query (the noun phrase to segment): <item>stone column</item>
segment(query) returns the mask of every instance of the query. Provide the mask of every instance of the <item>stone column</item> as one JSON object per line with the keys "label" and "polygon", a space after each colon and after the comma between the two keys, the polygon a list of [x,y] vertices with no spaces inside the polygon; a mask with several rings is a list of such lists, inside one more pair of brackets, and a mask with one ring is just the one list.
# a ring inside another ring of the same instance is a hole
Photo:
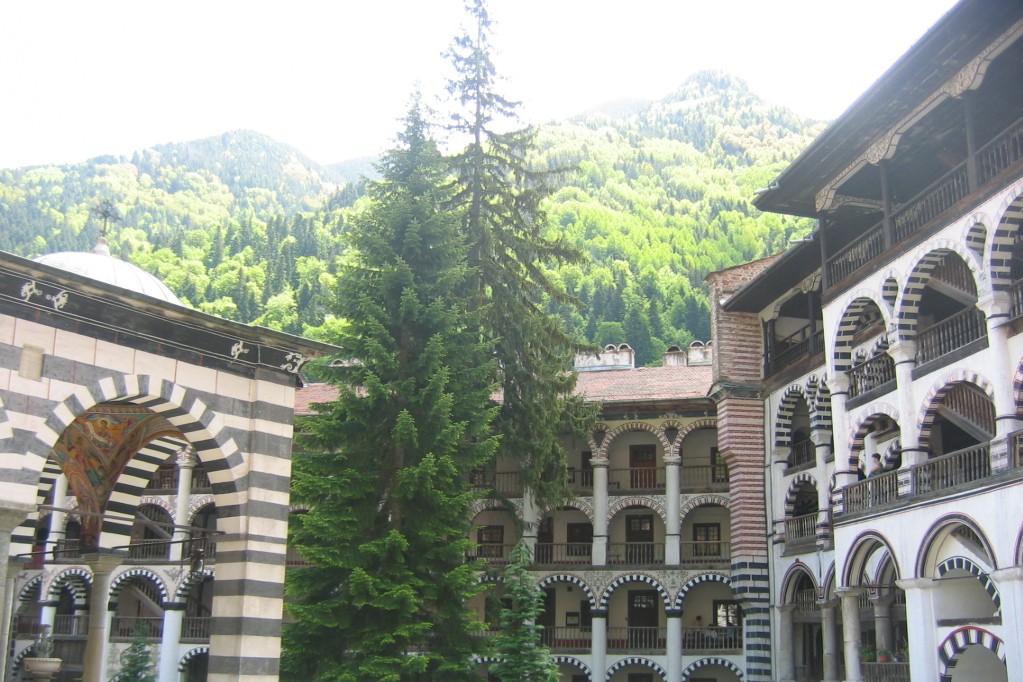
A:
{"label": "stone column", "polygon": [[823,660],[823,668],[824,682],[840,682],[839,674],[840,664],[839,666],[840,653],[837,635],[838,634],[836,609],[839,604],[836,600],[819,602],[821,612]]}
{"label": "stone column", "polygon": [[178,475],[174,522],[175,526],[169,557],[171,561],[179,561],[183,558],[184,544],[191,539],[191,534],[186,528],[189,524],[188,511],[189,513],[192,477],[196,463],[195,452],[191,446],[186,446],[177,452],[177,471]]}
{"label": "stone column", "polygon": [[[17,607],[14,598],[8,598],[6,586],[7,586],[12,532],[24,522],[30,512],[34,510],[35,506],[6,501],[0,503],[0,615],[0,621],[10,623],[10,613]],[[0,651],[6,659],[9,645],[9,635],[10,631],[9,627],[0,632]]]}
{"label": "stone column", "polygon": [[[1001,602],[1002,632],[1007,634],[1011,633],[1018,638],[1018,633],[1023,632],[1023,567],[1015,566],[994,571],[990,575],[999,591]],[[1010,642],[1008,637],[1004,635],[1005,643],[1009,645],[1003,648],[1006,658],[1006,668],[1011,671],[1023,671],[1023,648]]]}
{"label": "stone column", "polygon": [[15,588],[18,574],[24,564],[22,560],[12,558],[9,563],[6,582],[4,588],[3,603],[10,605],[9,608],[5,608],[0,619],[0,652],[4,652],[0,669],[0,676],[6,681],[6,670],[11,658],[7,655],[10,645],[10,636],[12,632],[12,624],[13,614],[17,609],[18,604],[15,594]]}
{"label": "stone column", "polygon": [[872,598],[872,602],[875,622],[876,644],[877,649],[886,649],[891,652],[895,649],[893,626],[891,620],[891,605],[894,598],[889,595]]}
{"label": "stone column", "polygon": [[917,409],[912,389],[912,372],[916,365],[916,341],[897,339],[891,345],[887,352],[894,359],[899,413],[900,440],[902,452],[901,468],[906,468],[927,461],[927,449],[920,441],[919,421],[916,413]]}
{"label": "stone column", "polygon": [[683,611],[679,609],[668,609],[666,613],[666,655],[667,673],[666,682],[682,682],[682,617]]}
{"label": "stone column", "polygon": [[608,525],[607,519],[608,509],[608,468],[609,462],[606,457],[593,457],[591,462],[593,477],[593,496],[594,511],[592,561],[594,566],[605,566],[607,559]]}
{"label": "stone column", "polygon": [[532,496],[532,492],[525,489],[521,504],[523,543],[529,551],[529,555],[535,558],[535,554],[537,542],[537,535],[539,524],[539,511]]}
{"label": "stone column", "polygon": [[166,602],[164,606],[163,628],[161,640],[158,673],[158,682],[178,682],[179,678],[177,667],[179,656],[179,645],[186,604],[182,602]]}
{"label": "stone column", "polygon": [[[831,390],[831,396],[833,427],[833,431],[841,435],[847,433],[846,426],[847,418],[846,405],[848,397],[849,378],[846,373],[842,372],[828,379],[828,385]],[[846,439],[841,437],[836,439],[834,447],[836,490],[856,482],[858,478],[855,464],[850,461],[849,444]]]}
{"label": "stone column", "polygon": [[929,680],[938,679],[936,647],[941,643],[933,640],[936,622],[934,607],[934,594],[941,582],[928,578],[917,579],[897,580],[896,584],[906,592],[906,604],[907,626],[909,637],[909,661],[913,679]]}
{"label": "stone column", "polygon": [[846,682],[863,682],[863,678],[860,660],[861,638],[861,627],[859,609],[859,597],[864,588],[856,587],[847,587],[836,590],[840,594],[843,626],[844,654]]}
{"label": "stone column", "polygon": [[792,682],[795,678],[794,648],[793,635],[793,613],[796,605],[786,604],[776,607],[778,615],[778,627],[777,648],[774,653],[776,664],[776,673],[779,682]]}
{"label": "stone column", "polygon": [[665,563],[669,566],[675,566],[681,564],[681,554],[680,483],[680,473],[681,457],[677,455],[663,457],[666,469],[665,501],[666,521],[665,550]]}
{"label": "stone column", "polygon": [[59,540],[65,537],[65,532],[66,512],[56,510],[66,508],[67,498],[68,481],[66,475],[60,474],[53,483],[53,494],[51,504],[55,509],[51,513],[49,519],[49,529],[47,543],[55,549]]}
{"label": "stone column", "polygon": [[124,556],[119,554],[95,553],[83,557],[93,573],[93,582],[90,593],[88,638],[85,652],[84,671],[84,680],[100,682],[107,679],[105,668],[107,647],[109,642],[111,614],[108,610],[112,572],[124,561]]}
{"label": "stone column", "polygon": [[607,621],[608,613],[607,609],[594,609],[591,613],[591,656],[592,680],[601,682],[606,679],[607,667],[606,660],[607,638]]}
{"label": "stone column", "polygon": [[1015,368],[1011,364],[1008,340],[1011,332],[1010,315],[1011,301],[1007,291],[988,292],[978,301],[978,305],[985,313],[987,322],[990,370],[985,374],[990,377],[993,384],[994,402],[996,422],[996,433],[991,442],[989,453],[992,473],[998,473],[1006,470],[1012,466],[1014,447],[1008,436],[1023,427],[1023,422],[1017,419],[1014,393],[1012,383]]}

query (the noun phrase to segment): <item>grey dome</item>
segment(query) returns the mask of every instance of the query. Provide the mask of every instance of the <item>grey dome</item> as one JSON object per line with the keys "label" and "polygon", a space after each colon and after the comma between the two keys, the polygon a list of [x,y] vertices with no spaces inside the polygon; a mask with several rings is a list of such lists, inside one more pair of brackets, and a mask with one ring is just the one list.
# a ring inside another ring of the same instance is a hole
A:
{"label": "grey dome", "polygon": [[110,256],[104,240],[91,253],[83,252],[62,252],[40,256],[34,261],[40,263],[109,284],[147,295],[151,297],[178,305],[184,305],[178,297],[156,277],[133,264]]}

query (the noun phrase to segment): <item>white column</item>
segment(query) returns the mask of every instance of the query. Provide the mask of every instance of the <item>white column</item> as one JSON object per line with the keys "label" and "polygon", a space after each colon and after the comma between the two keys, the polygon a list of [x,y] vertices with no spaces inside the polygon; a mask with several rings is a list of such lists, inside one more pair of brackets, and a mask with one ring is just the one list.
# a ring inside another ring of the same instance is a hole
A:
{"label": "white column", "polygon": [[665,488],[666,498],[665,507],[666,515],[665,560],[667,566],[675,566],[681,563],[680,477],[681,456],[676,455],[663,457],[666,469],[666,484]]}
{"label": "white column", "polygon": [[916,365],[916,341],[897,340],[889,348],[887,352],[893,359],[895,366],[899,415],[900,439],[902,454],[901,468],[905,468],[927,461],[926,447],[919,442],[920,434],[914,395],[912,373]]}
{"label": "white column", "polygon": [[603,682],[606,678],[607,669],[606,658],[607,636],[607,609],[594,609],[591,614],[591,655],[592,681],[597,682]]}
{"label": "white column", "polygon": [[190,446],[186,446],[177,452],[177,471],[178,475],[174,522],[175,527],[169,556],[171,561],[181,561],[185,542],[190,539],[190,532],[184,527],[189,525],[188,513],[189,509],[193,471],[196,464],[194,449]]}
{"label": "white column", "polygon": [[1010,636],[1017,638],[1023,630],[1023,567],[1016,566],[993,571],[990,575],[998,589],[1001,599],[1001,612],[1003,639],[1008,646],[1003,647],[1006,658],[1006,666],[1009,673],[1009,679],[1018,679],[1023,673],[1023,647],[1018,646],[1017,642],[1011,641]]}
{"label": "white column", "polygon": [[847,682],[863,682],[860,660],[861,636],[861,627],[859,611],[859,595],[863,592],[863,588],[856,587],[852,588],[837,588],[841,601],[844,647],[845,674]]}
{"label": "white column", "polygon": [[891,605],[893,598],[889,595],[872,599],[875,623],[876,643],[877,649],[887,649],[890,653],[895,649],[893,628],[891,620]]}
{"label": "white column", "polygon": [[2,663],[0,663],[0,676],[6,681],[6,669],[10,662],[10,658],[7,654],[10,645],[9,640],[12,629],[13,614],[17,607],[17,601],[15,595],[15,589],[18,573],[25,562],[11,558],[9,566],[2,602],[11,606],[3,610],[0,622],[0,650],[3,654]]}
{"label": "white column", "polygon": [[123,562],[123,556],[107,554],[92,554],[84,558],[93,572],[93,582],[90,593],[89,606],[89,624],[84,666],[84,679],[90,682],[101,682],[107,679],[105,672],[106,652],[109,641],[111,614],[108,610],[112,572]]}
{"label": "white column", "polygon": [[833,600],[820,603],[822,631],[823,657],[823,666],[824,682],[839,682],[839,662],[840,652],[837,638],[838,630],[836,608],[839,603]]}
{"label": "white column", "polygon": [[776,666],[777,679],[781,682],[792,682],[795,677],[793,630],[793,613],[796,605],[786,604],[777,607],[779,628],[778,647],[774,654]]}
{"label": "white column", "polygon": [[606,566],[607,556],[608,528],[607,518],[608,508],[608,468],[609,460],[605,457],[595,457],[590,460],[593,472],[593,496],[594,511],[592,561],[594,566]]}
{"label": "white column", "polygon": [[49,516],[49,529],[47,539],[47,544],[55,550],[59,540],[64,538],[65,532],[66,512],[55,510],[66,508],[67,498],[68,481],[66,475],[60,474],[53,483],[53,492],[51,504],[55,509]]}
{"label": "white column", "polygon": [[[12,532],[25,521],[33,506],[10,502],[2,502],[0,506],[0,613],[2,617],[0,621],[10,623],[10,614],[16,607],[16,600],[8,597],[7,589],[11,536]],[[0,651],[6,661],[9,644],[10,627],[5,627],[0,634]]]}
{"label": "white column", "polygon": [[532,496],[531,490],[525,490],[522,499],[521,516],[522,514],[522,537],[523,543],[529,551],[529,556],[535,558],[535,554],[537,542],[537,535],[539,523],[539,511]]}
{"label": "white column", "polygon": [[[831,390],[831,396],[833,427],[833,431],[841,435],[846,433],[847,412],[846,407],[848,396],[849,379],[847,373],[841,372],[828,379],[828,386]],[[856,469],[849,461],[850,455],[848,442],[846,438],[840,437],[835,439],[834,445],[836,490],[855,482],[858,480]]]}
{"label": "white column", "polygon": [[163,629],[161,639],[158,675],[158,682],[178,682],[179,676],[177,668],[179,657],[179,645],[186,603],[174,602],[164,603]]}
{"label": "white column", "polygon": [[666,614],[666,653],[667,675],[666,682],[682,682],[682,609],[669,609]]}
{"label": "white column", "polygon": [[897,580],[896,584],[906,592],[906,609],[909,644],[909,661],[914,679],[931,680],[938,678],[936,648],[940,643],[934,640],[936,622],[934,610],[934,594],[940,583],[935,580],[926,578]]}

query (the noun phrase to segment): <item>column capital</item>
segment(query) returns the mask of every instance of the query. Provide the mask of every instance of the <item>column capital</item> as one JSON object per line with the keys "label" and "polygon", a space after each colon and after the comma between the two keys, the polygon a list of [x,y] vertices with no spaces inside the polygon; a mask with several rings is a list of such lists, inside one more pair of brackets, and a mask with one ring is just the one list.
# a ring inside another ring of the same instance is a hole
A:
{"label": "column capital", "polygon": [[197,458],[195,450],[191,445],[187,445],[176,452],[177,467],[191,469],[195,467],[197,463]]}
{"label": "column capital", "polygon": [[665,466],[680,466],[682,459],[680,455],[664,455],[663,459]]}
{"label": "column capital", "polygon": [[821,599],[816,602],[820,609],[824,610],[827,609],[834,609],[840,606],[840,600],[836,599]]}
{"label": "column capital", "polygon": [[798,607],[794,604],[782,604],[775,607],[779,613],[788,614],[794,612]]}
{"label": "column capital", "polygon": [[897,333],[893,333],[891,342],[887,352],[897,364],[910,363],[915,364],[916,360],[917,343],[914,340],[902,339],[898,337]]}
{"label": "column capital", "polygon": [[1023,567],[1018,566],[1011,567],[1000,569],[990,572],[989,576],[993,578],[998,582],[1019,582],[1023,581]]}
{"label": "column capital", "polygon": [[838,372],[833,376],[828,378],[828,385],[832,390],[832,395],[839,394],[846,394],[848,393],[850,381],[848,375],[844,372]]}
{"label": "column capital", "polygon": [[0,532],[5,532],[9,533],[22,524],[29,514],[35,510],[35,505],[31,504],[11,501],[0,501]]}
{"label": "column capital", "polygon": [[127,557],[127,553],[123,551],[103,551],[84,554],[82,557],[83,561],[90,567],[94,574],[109,574],[121,565]]}
{"label": "column capital", "polygon": [[606,469],[609,465],[609,459],[606,457],[595,457],[591,457],[590,464],[592,468],[604,468]]}
{"label": "column capital", "polygon": [[608,608],[596,608],[591,610],[591,618],[596,619],[606,619],[608,615]]}
{"label": "column capital", "polygon": [[865,587],[859,586],[844,586],[836,588],[836,592],[842,599],[851,598],[858,598],[859,596],[867,591]]}

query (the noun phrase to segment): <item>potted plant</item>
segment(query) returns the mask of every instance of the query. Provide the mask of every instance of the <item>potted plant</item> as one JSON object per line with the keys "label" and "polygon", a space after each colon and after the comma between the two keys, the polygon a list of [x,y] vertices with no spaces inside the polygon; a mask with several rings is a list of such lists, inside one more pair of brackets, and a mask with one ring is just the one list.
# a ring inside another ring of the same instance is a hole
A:
{"label": "potted plant", "polygon": [[860,648],[860,659],[864,662],[874,662],[876,659],[877,650],[872,646],[864,644]]}
{"label": "potted plant", "polygon": [[882,648],[876,649],[876,660],[879,662],[891,662],[891,653],[888,649]]}

